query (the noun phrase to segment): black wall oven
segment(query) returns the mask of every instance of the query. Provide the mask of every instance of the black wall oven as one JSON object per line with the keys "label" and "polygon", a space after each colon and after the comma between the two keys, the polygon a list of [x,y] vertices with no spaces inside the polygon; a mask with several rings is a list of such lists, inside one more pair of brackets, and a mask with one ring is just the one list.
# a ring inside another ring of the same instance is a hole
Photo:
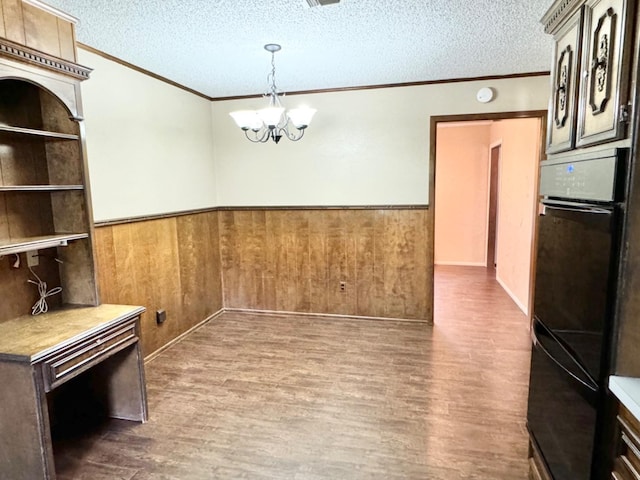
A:
{"label": "black wall oven", "polygon": [[598,451],[604,413],[605,385],[609,372],[609,360],[614,321],[617,277],[622,214],[620,190],[623,184],[624,151],[613,150],[603,157],[544,162],[541,171],[540,193],[542,197],[538,227],[538,240],[532,329],[532,350],[527,423],[530,435],[555,480],[591,480],[599,476],[594,466],[594,451]]}

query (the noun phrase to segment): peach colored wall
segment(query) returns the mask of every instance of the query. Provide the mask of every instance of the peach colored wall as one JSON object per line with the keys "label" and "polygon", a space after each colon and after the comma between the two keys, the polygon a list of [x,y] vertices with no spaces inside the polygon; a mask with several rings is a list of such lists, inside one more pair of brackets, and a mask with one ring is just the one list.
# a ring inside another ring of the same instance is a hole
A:
{"label": "peach colored wall", "polygon": [[435,227],[434,258],[436,264],[463,265],[486,265],[487,185],[490,124],[475,124],[471,122],[467,125],[458,123],[450,126],[444,123],[438,125],[436,151]]}
{"label": "peach colored wall", "polygon": [[501,142],[497,231],[497,263],[496,278],[511,297],[525,313],[529,313],[529,294],[538,182],[538,167],[541,137],[539,119],[513,119],[494,122],[490,125],[467,124],[461,123],[448,127],[438,126],[436,149],[435,234],[434,255],[436,264],[474,265],[486,265],[486,253],[488,209],[488,174],[490,146]]}
{"label": "peach colored wall", "polygon": [[520,119],[495,122],[491,127],[491,144],[502,141],[498,209],[497,238],[497,265],[496,278],[525,313],[529,312],[529,298],[531,267],[536,212],[541,135],[540,131],[541,127],[539,119]]}

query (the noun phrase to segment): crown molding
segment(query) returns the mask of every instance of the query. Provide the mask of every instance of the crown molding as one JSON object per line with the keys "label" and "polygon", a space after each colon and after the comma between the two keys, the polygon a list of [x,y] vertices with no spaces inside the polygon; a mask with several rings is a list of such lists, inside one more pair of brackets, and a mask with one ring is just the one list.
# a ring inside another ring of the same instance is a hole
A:
{"label": "crown molding", "polygon": [[540,21],[544,26],[545,33],[554,33],[564,22],[568,18],[576,12],[584,4],[584,0],[556,0],[545,14]]}
{"label": "crown molding", "polygon": [[55,72],[81,80],[89,79],[89,75],[92,69],[80,65],[20,44],[11,41],[0,37],[0,56],[24,62],[44,68]]}

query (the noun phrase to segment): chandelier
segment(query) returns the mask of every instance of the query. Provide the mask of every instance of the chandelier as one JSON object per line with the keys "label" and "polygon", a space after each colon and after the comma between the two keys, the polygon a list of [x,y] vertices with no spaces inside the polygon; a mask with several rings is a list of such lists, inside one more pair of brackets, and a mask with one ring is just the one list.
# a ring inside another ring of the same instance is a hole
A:
{"label": "chandelier", "polygon": [[275,53],[282,49],[279,44],[267,44],[263,48],[271,53],[271,72],[267,75],[268,91],[263,95],[269,98],[269,106],[259,110],[242,110],[229,113],[235,122],[244,132],[247,139],[255,143],[264,143],[271,139],[277,144],[283,136],[292,141],[299,141],[303,135],[317,109],[302,107],[285,110],[281,103],[275,80]]}

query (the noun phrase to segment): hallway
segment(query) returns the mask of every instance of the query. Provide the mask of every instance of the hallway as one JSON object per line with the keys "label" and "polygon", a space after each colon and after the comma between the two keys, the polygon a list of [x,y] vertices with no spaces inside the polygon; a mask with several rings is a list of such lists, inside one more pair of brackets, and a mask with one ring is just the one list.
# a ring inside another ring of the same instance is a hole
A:
{"label": "hallway", "polygon": [[444,450],[455,449],[444,454],[454,462],[469,462],[460,478],[505,479],[526,479],[527,434],[526,429],[526,417],[530,352],[530,341],[527,318],[514,303],[495,279],[495,271],[482,267],[436,266],[435,283],[435,325],[433,331],[433,361],[440,366],[449,365],[453,373],[447,375],[441,367],[436,381],[431,381],[431,388],[436,389],[440,398],[446,399],[448,407],[444,430],[452,432],[450,442],[438,443]]}
{"label": "hallway", "polygon": [[227,313],[213,320],[147,365],[150,420],[144,425],[109,419],[91,428],[73,432],[57,432],[56,463],[59,479],[189,480],[212,479],[415,479],[444,480],[467,479],[525,480],[527,476],[527,443],[525,420],[529,354],[527,320],[483,267],[436,267],[436,325],[409,322],[354,320],[328,317],[260,315]]}

